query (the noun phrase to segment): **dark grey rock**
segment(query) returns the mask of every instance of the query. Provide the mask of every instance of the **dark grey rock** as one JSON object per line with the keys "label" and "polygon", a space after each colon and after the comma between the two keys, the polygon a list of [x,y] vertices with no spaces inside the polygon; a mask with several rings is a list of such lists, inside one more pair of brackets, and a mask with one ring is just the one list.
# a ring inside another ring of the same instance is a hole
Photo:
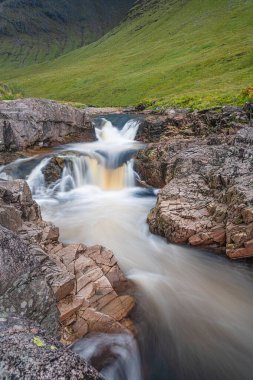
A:
{"label": "dark grey rock", "polygon": [[58,157],[52,157],[51,159],[46,166],[42,170],[46,184],[48,185],[55,182],[61,178],[64,167],[65,161],[64,163],[64,158]]}
{"label": "dark grey rock", "polygon": [[48,283],[45,275],[42,270],[41,262],[21,239],[19,236],[0,225],[0,315],[18,315],[29,318],[38,322],[50,332],[57,335],[59,330],[59,324],[58,319],[59,315],[54,295],[52,290]]}
{"label": "dark grey rock", "polygon": [[0,379],[10,380],[11,379],[40,380],[61,380],[65,379],[74,380],[102,380],[102,376],[77,355],[57,341],[56,339],[51,337],[35,323],[28,320],[14,317],[10,318],[0,318]]}

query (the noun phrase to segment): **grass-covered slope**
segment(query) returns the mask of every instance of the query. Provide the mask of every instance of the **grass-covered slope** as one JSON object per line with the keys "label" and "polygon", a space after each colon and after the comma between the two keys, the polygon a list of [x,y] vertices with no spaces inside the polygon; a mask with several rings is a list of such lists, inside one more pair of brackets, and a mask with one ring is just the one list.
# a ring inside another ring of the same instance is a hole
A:
{"label": "grass-covered slope", "polygon": [[253,84],[253,0],[142,0],[132,11],[127,21],[108,35],[87,47],[75,50],[51,62],[16,70],[0,69],[0,78],[22,88],[26,95],[80,102],[97,105],[127,105],[141,103],[144,99],[155,100],[161,105],[171,105],[203,107],[226,103],[242,103],[247,97],[241,91]]}
{"label": "grass-covered slope", "polygon": [[125,17],[135,0],[28,0],[0,0],[0,65],[21,65],[48,60],[67,52],[95,41],[118,24]]}

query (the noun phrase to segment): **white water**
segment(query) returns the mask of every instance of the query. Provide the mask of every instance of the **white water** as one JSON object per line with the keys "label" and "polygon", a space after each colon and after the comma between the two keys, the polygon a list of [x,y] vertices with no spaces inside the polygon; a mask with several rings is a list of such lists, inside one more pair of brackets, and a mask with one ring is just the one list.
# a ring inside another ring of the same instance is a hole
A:
{"label": "white water", "polygon": [[[108,335],[110,334],[98,334],[81,340],[74,345],[73,350],[83,358],[89,361],[92,365],[96,365],[96,359],[100,366],[101,372],[105,379],[112,380],[126,379],[141,380],[142,376],[141,377],[140,359],[137,345],[134,339],[130,335],[116,334]],[[105,363],[101,367],[101,361]]]}
{"label": "white water", "polygon": [[[28,178],[28,182],[33,190],[35,197],[41,205],[44,218],[53,222],[60,227],[61,237],[65,242],[83,242],[87,244],[102,244],[113,250],[121,267],[138,286],[139,302],[141,309],[138,325],[140,329],[139,344],[143,360],[143,380],[251,380],[253,371],[253,307],[252,298],[253,290],[251,270],[239,263],[233,264],[227,260],[208,253],[177,246],[169,245],[162,239],[150,234],[146,222],[146,216],[155,203],[155,198],[149,195],[147,190],[136,187],[132,160],[129,154],[140,148],[141,144],[132,141],[137,131],[137,122],[130,122],[120,131],[108,122],[103,122],[102,129],[96,131],[99,141],[89,144],[72,144],[63,148],[59,154],[66,159],[66,165],[61,179],[47,189],[40,169],[47,163],[47,158],[34,168]],[[123,354],[113,339],[110,344],[120,352],[118,364],[123,361],[127,363],[119,376],[117,364],[104,369],[105,379],[110,380],[140,380],[140,361],[135,348],[126,349]],[[109,343],[105,335],[91,339],[93,355]],[[86,341],[78,349],[88,358]],[[132,349],[135,353],[133,361]]]}

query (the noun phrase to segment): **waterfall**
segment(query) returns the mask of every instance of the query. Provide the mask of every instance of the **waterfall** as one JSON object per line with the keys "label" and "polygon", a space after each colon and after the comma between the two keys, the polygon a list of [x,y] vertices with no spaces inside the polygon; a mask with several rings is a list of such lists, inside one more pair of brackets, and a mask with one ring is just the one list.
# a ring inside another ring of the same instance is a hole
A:
{"label": "waterfall", "polygon": [[139,125],[139,121],[131,120],[126,123],[122,129],[118,129],[118,128],[113,126],[111,122],[105,119],[102,119],[101,127],[99,128],[95,128],[96,134],[98,141],[109,142],[110,144],[113,143],[121,143],[125,141],[132,141],[135,139],[138,129]]}
{"label": "waterfall", "polygon": [[[45,181],[43,171],[50,161],[50,157],[43,159],[31,172],[27,177],[27,181],[32,191],[35,196],[50,196],[56,192],[64,192],[90,185],[98,187],[104,190],[118,190],[135,186],[136,178],[136,174],[133,169],[133,162],[132,155],[144,145],[135,142],[134,139],[138,130],[139,122],[132,120],[128,121],[121,130],[114,127],[110,121],[102,119],[101,128],[95,128],[98,141],[91,144],[70,144],[66,146],[58,152],[58,157],[64,159],[64,167],[61,178],[55,183],[48,187]],[[22,164],[22,160],[19,160],[19,164]]]}

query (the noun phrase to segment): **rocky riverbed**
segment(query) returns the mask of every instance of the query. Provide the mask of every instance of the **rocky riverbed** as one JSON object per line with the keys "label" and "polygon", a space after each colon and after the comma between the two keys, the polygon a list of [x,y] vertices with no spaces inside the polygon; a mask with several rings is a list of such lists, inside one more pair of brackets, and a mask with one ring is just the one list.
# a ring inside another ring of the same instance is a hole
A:
{"label": "rocky riverbed", "polygon": [[[43,220],[38,204],[33,200],[31,192],[25,180],[0,180],[0,341],[3,348],[1,354],[0,376],[31,376],[30,371],[37,373],[39,366],[45,367],[54,378],[75,375],[77,379],[99,379],[100,375],[60,343],[70,344],[90,333],[97,332],[135,334],[135,326],[130,317],[135,305],[132,286],[121,270],[112,252],[100,245],[89,247],[83,244],[63,244],[60,240],[58,227]],[[224,107],[206,111],[168,110],[158,114],[150,112],[139,113],[142,119],[137,136],[138,140],[148,145],[136,155],[135,166],[143,186],[151,186],[159,189],[156,206],[150,212],[147,219],[151,231],[167,238],[169,242],[210,249],[234,259],[253,257],[253,129],[249,124],[247,112],[238,107]],[[46,100],[26,99],[25,100],[0,102],[0,166],[19,158],[33,154],[28,149],[38,152],[56,145],[76,141],[94,141],[94,127],[89,115],[103,114],[101,109],[80,110]],[[54,183],[61,177],[65,164],[64,157],[52,156],[43,172],[47,185]],[[32,355],[32,367],[27,368],[25,346]],[[16,364],[12,359],[21,354],[21,361]],[[118,109],[112,111],[118,113],[135,111]],[[53,365],[48,365],[48,359],[52,358]],[[39,378],[46,378],[42,371]],[[108,108],[105,113],[112,112]]]}

